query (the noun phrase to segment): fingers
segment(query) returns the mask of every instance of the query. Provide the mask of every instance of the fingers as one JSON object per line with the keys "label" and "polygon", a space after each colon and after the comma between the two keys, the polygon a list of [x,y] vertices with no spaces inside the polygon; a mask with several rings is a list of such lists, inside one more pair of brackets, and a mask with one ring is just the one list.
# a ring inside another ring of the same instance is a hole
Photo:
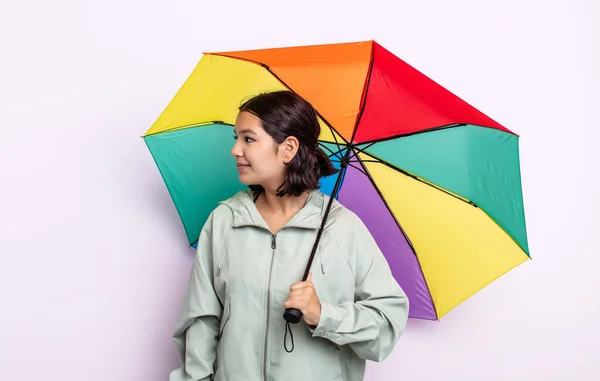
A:
{"label": "fingers", "polygon": [[300,310],[303,314],[306,313],[307,303],[305,302],[293,300],[289,300],[283,303],[283,305],[284,309],[293,308]]}
{"label": "fingers", "polygon": [[305,281],[307,282],[298,282],[291,285],[293,286],[290,286],[290,291],[293,291],[298,289],[307,288],[311,288],[313,287],[312,282]]}
{"label": "fingers", "polygon": [[296,308],[302,311],[304,311],[306,307],[310,304],[311,300],[312,299],[303,295],[301,296],[295,296],[288,298],[289,299],[284,302],[284,308]]}
{"label": "fingers", "polygon": [[301,288],[297,288],[291,291],[288,295],[288,300],[302,301],[305,302],[311,299],[316,293],[316,292],[313,287],[303,287]]}
{"label": "fingers", "polygon": [[297,282],[291,285],[290,288],[291,291],[299,288],[312,287],[313,287],[312,280],[312,273],[309,273],[306,281]]}
{"label": "fingers", "polygon": [[288,300],[286,301],[285,301],[283,306],[284,306],[285,309],[291,308],[295,308],[301,310],[302,312],[302,308],[300,308],[300,304],[295,301]]}
{"label": "fingers", "polygon": [[289,296],[301,295],[304,294],[306,289],[309,289],[307,288],[300,288],[292,290],[289,294]]}
{"label": "fingers", "polygon": [[317,293],[313,290],[315,289],[305,288],[304,289],[300,289],[292,291],[288,296],[288,300],[292,300],[307,301],[314,297]]}

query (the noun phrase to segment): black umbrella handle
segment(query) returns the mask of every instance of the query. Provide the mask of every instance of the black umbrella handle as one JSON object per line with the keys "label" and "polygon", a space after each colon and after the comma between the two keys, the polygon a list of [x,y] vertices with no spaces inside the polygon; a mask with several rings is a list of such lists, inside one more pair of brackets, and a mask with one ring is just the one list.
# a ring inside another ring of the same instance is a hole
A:
{"label": "black umbrella handle", "polygon": [[289,308],[285,309],[284,314],[283,316],[286,321],[292,324],[296,324],[300,322],[302,318],[303,315],[301,311],[295,308]]}
{"label": "black umbrella handle", "polygon": [[[331,195],[320,227],[307,264],[303,278],[305,282],[308,277],[317,248],[322,234],[334,199],[339,189],[343,173],[349,162],[349,156],[350,148],[348,148],[344,158],[342,158],[340,171]],[[287,308],[284,312],[283,317],[288,323],[295,324],[299,323],[301,320],[303,315],[300,310],[293,308]]]}

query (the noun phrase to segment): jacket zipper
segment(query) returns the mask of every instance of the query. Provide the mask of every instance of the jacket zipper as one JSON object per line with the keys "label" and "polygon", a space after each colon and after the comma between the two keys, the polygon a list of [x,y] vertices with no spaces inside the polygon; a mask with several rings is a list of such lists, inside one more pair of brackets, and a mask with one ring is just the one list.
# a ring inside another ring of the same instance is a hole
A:
{"label": "jacket zipper", "polygon": [[272,254],[270,269],[269,274],[269,278],[267,294],[267,306],[266,329],[265,334],[264,357],[263,370],[264,376],[264,380],[268,381],[267,365],[268,343],[269,324],[270,316],[271,293],[272,283],[272,275],[276,252],[276,234],[272,234],[271,247],[273,251]]}

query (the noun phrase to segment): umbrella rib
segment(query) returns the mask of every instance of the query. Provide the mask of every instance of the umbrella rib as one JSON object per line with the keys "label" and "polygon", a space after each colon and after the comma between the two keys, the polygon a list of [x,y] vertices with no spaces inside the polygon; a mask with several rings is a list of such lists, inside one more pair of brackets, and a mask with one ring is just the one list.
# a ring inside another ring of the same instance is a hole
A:
{"label": "umbrella rib", "polygon": [[[363,144],[367,144],[367,143],[371,145],[377,143],[395,139],[405,137],[426,133],[431,132],[452,128],[462,127],[468,125],[465,123],[452,123],[446,125],[438,126],[422,130],[406,133],[402,133],[382,138],[370,140],[360,143]],[[485,127],[484,125],[480,127]]]}
{"label": "umbrella rib", "polygon": [[164,133],[171,132],[177,130],[204,126],[213,124],[217,125],[234,126],[234,124],[222,121],[206,121],[208,122],[203,122],[195,123],[187,125],[174,127],[156,132],[152,133],[143,136],[141,137],[146,137]]}
{"label": "umbrella rib", "polygon": [[369,175],[365,172],[366,171],[352,164],[350,164],[348,165],[354,168],[362,173],[366,176],[367,176]]}
{"label": "umbrella rib", "polygon": [[[348,166],[352,167],[357,170],[366,175],[366,173],[362,169],[358,167],[351,163],[358,163],[358,161],[353,161],[355,162],[348,162],[347,165]],[[330,160],[334,163],[340,163],[343,161],[339,160]]]}
{"label": "umbrella rib", "polygon": [[402,227],[396,216],[387,202],[381,191],[370,174],[366,166],[362,164],[363,160],[359,156],[358,160],[361,166],[364,168],[365,174],[375,190],[378,194],[381,200],[395,222],[398,228],[401,232],[409,246],[414,255],[418,265],[419,270],[426,285],[427,290],[436,318],[438,317],[437,309],[426,278],[423,271],[419,258],[413,245],[410,239]]}
{"label": "umbrella rib", "polygon": [[331,155],[328,155],[328,157],[336,156],[341,153],[342,149],[339,150],[335,152],[334,153],[331,149],[327,148],[328,151],[331,152]]}
{"label": "umbrella rib", "polygon": [[331,154],[327,156],[331,157],[333,155],[337,154],[333,152],[329,147],[323,145],[319,145],[321,146],[321,149],[323,149],[329,152]]}
{"label": "umbrella rib", "polygon": [[364,160],[363,158],[362,162],[378,163],[382,162],[379,160]]}
{"label": "umbrella rib", "polygon": [[[327,124],[326,124],[330,131],[335,141],[338,146],[340,145],[336,136],[337,135],[339,135],[331,125]],[[318,111],[315,108],[315,112],[319,115],[320,115]],[[322,118],[321,118],[324,122],[326,120]],[[344,138],[340,135],[340,136],[342,139]],[[347,142],[343,141],[347,144]]]}
{"label": "umbrella rib", "polygon": [[380,197],[386,208],[396,223],[410,247],[416,257],[416,252],[410,240],[394,214],[379,188],[377,186],[366,166],[362,164],[363,160],[359,158],[359,162],[363,169],[365,174]]}
{"label": "umbrella rib", "polygon": [[465,198],[463,198],[444,189],[417,176],[404,170],[385,161],[379,160],[378,162],[407,176],[413,179],[422,183],[451,196],[474,207],[477,208],[479,206],[472,201]]}
{"label": "umbrella rib", "polygon": [[[272,75],[283,85],[293,92],[300,96],[295,90],[294,90],[276,74],[271,70],[269,66],[263,63],[255,61],[250,59],[237,57],[233,57],[226,54],[206,53],[212,55],[225,57],[253,63],[262,67],[268,71]],[[345,141],[342,135],[338,133],[335,129],[318,110],[314,109],[317,114],[330,129],[336,133],[332,133],[333,137],[337,134]]]}
{"label": "umbrella rib", "polygon": [[366,153],[365,151],[369,148],[375,144],[376,143],[370,143],[365,146],[366,147],[358,148],[360,147],[355,147],[356,151],[358,151],[357,154],[360,153]]}
{"label": "umbrella rib", "polygon": [[452,193],[434,184],[424,180],[415,175],[408,172],[397,166],[391,164],[386,161],[375,156],[369,153],[363,152],[377,142],[374,141],[361,148],[354,147],[358,151],[356,155],[358,158],[358,153],[363,153],[374,159],[373,160],[369,159],[365,160],[366,159],[359,158],[360,162],[365,162],[380,163],[390,168],[400,172],[416,180],[432,187],[447,194],[460,200],[474,207],[478,207],[479,206],[472,201]]}
{"label": "umbrella rib", "polygon": [[[440,187],[417,176],[401,168],[391,164],[383,160],[373,156],[368,155],[376,160],[370,160],[366,162],[373,162],[378,163],[384,165],[405,175],[413,179],[451,196],[474,207],[479,208],[477,204],[470,200],[459,196],[448,191]],[[364,161],[360,157],[359,160]]]}
{"label": "umbrella rib", "polygon": [[[341,147],[341,146],[337,138],[335,133],[332,134],[332,135],[335,141],[335,143],[337,147]],[[343,150],[343,146],[341,149],[335,154],[339,153]],[[347,141],[346,144],[348,144]]]}
{"label": "umbrella rib", "polygon": [[364,95],[361,100],[361,104],[359,113],[356,120],[352,135],[350,141],[351,143],[354,142],[355,137],[366,106],[366,102],[370,86],[370,84],[374,63],[374,43],[371,46],[371,55],[367,75],[365,82],[364,89]]}
{"label": "umbrella rib", "polygon": [[[360,171],[364,174],[366,174],[363,170],[352,164],[355,163],[359,163],[358,159],[353,161],[347,161],[347,165],[352,167]],[[339,160],[331,160],[332,163],[341,163],[345,162],[341,159],[337,159]],[[373,161],[371,162],[378,163],[379,163],[379,161]]]}

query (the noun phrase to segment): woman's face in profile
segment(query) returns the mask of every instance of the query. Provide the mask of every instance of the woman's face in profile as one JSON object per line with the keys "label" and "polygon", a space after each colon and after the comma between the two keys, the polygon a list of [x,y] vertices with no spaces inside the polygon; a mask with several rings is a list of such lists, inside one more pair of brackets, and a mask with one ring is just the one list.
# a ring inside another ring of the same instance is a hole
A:
{"label": "woman's face in profile", "polygon": [[230,154],[235,157],[240,183],[248,185],[261,185],[264,187],[270,184],[276,187],[282,182],[285,165],[284,157],[280,153],[279,147],[270,135],[263,129],[261,121],[258,117],[248,111],[243,111],[238,114],[234,128],[234,134],[235,142]]}

